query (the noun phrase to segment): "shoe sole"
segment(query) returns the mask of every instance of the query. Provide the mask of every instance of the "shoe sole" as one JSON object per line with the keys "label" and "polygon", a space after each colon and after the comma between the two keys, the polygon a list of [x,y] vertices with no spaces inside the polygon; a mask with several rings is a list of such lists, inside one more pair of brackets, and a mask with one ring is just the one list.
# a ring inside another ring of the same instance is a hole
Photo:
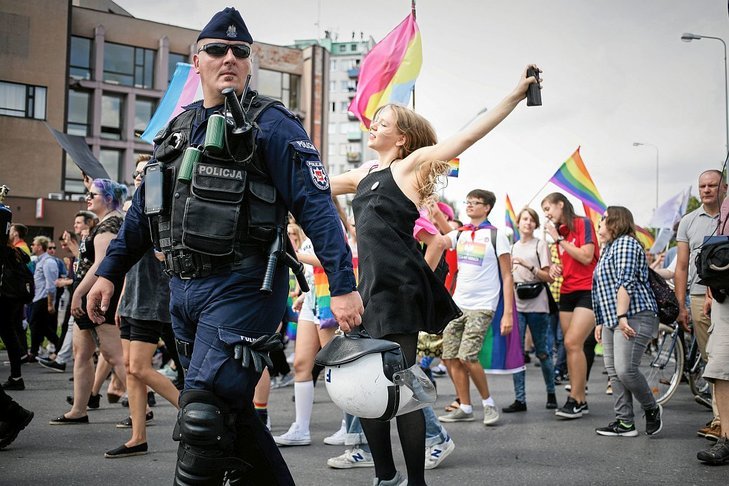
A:
{"label": "shoe sole", "polygon": [[284,440],[280,440],[274,439],[275,443],[279,446],[307,446],[311,445],[311,440],[305,441],[304,440],[298,441]]}
{"label": "shoe sole", "polygon": [[444,417],[438,417],[438,420],[442,422],[450,423],[463,422],[471,422],[476,421],[474,417],[467,418],[463,418],[455,419],[447,418],[443,416]]}
{"label": "shoe sole", "polygon": [[596,431],[596,434],[601,436],[612,437],[637,437],[639,434],[637,430],[621,433],[608,432],[600,431]]}
{"label": "shoe sole", "polygon": [[342,464],[332,464],[328,459],[327,464],[330,468],[339,469],[363,468],[366,467],[374,467],[374,461],[364,461],[352,463],[347,463],[346,465]]}
{"label": "shoe sole", "polygon": [[138,451],[140,452],[135,452],[119,454],[111,455],[107,453],[105,453],[104,457],[107,458],[113,459],[118,458],[122,458],[135,456],[144,455],[148,454],[148,451]]}
{"label": "shoe sole", "polygon": [[42,367],[49,370],[59,373],[63,373],[66,371],[64,367],[64,369],[58,369],[51,366],[45,364],[39,361],[38,364]]}
{"label": "shoe sole", "polygon": [[496,424],[500,419],[500,417],[495,417],[497,418],[487,419],[489,420],[484,420],[483,423],[486,426],[488,426]]}
{"label": "shoe sole", "polygon": [[49,425],[89,425],[89,422],[63,422],[53,421],[49,421]]}
{"label": "shoe sole", "polygon": [[554,414],[558,417],[559,417],[567,419],[575,419],[580,418],[586,413],[584,412],[579,412],[575,414],[569,414],[565,412],[564,412],[559,411]]}
{"label": "shoe sole", "polygon": [[328,445],[337,446],[341,446],[345,445],[345,440],[343,439],[331,439],[328,437],[323,440],[324,444]]}

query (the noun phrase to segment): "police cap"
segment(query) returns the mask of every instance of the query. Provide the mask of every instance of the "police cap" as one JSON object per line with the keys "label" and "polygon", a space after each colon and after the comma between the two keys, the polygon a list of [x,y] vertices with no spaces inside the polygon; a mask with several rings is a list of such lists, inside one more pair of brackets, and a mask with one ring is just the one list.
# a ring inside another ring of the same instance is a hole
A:
{"label": "police cap", "polygon": [[205,27],[202,30],[197,40],[204,39],[220,39],[234,41],[240,41],[249,43],[253,43],[253,39],[246,26],[239,12],[234,7],[226,7],[225,9],[215,14]]}

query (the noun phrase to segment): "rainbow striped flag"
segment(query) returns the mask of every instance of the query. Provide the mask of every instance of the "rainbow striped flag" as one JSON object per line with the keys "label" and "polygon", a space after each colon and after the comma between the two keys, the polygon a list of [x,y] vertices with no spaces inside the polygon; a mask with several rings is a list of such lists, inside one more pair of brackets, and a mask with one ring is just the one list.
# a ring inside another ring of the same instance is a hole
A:
{"label": "rainbow striped flag", "polygon": [[499,301],[490,326],[487,331],[479,356],[479,361],[487,374],[513,374],[525,369],[524,358],[519,330],[515,301],[513,305],[513,320],[512,331],[505,336],[501,335],[500,327],[504,309],[503,289],[499,296]]}
{"label": "rainbow striped flag", "polygon": [[581,158],[578,148],[561,166],[549,181],[581,200],[583,204],[596,211],[600,217],[607,207],[602,198],[585,165]]}
{"label": "rainbow striped flag", "polygon": [[596,211],[586,204],[583,203],[584,212],[586,216],[591,222],[596,231],[598,230],[599,224],[601,220],[604,213],[600,213]]}
{"label": "rainbow striped flag", "polygon": [[457,178],[459,174],[460,159],[458,158],[453,158],[455,159],[451,159],[448,163],[450,165],[450,169],[448,174],[446,175],[449,177],[453,177]]}
{"label": "rainbow striped flag", "polygon": [[[327,277],[323,267],[314,266],[314,289],[316,304],[315,313],[319,320],[319,324],[322,329],[339,326],[331,310],[331,299]],[[358,258],[353,256],[352,260],[354,273],[357,281],[358,273]]]}
{"label": "rainbow striped flag", "polygon": [[396,103],[405,105],[409,102],[412,90],[422,65],[422,48],[420,32],[412,12],[408,17],[372,48],[362,61],[356,94],[348,109],[368,128],[376,110],[385,104]]}
{"label": "rainbow striped flag", "polygon": [[513,241],[515,242],[519,241],[520,237],[518,226],[516,219],[516,215],[509,197],[506,193],[506,204],[505,225],[512,230],[513,234]]}
{"label": "rainbow striped flag", "polygon": [[172,118],[183,111],[182,107],[191,103],[196,100],[203,98],[201,85],[199,76],[194,70],[192,65],[185,63],[177,63],[176,69],[167,90],[144,132],[140,137],[144,141],[151,143],[159,131],[163,129]]}
{"label": "rainbow striped flag", "polygon": [[636,237],[643,247],[643,248],[647,250],[653,247],[655,240],[654,236],[647,230],[641,226],[635,225]]}

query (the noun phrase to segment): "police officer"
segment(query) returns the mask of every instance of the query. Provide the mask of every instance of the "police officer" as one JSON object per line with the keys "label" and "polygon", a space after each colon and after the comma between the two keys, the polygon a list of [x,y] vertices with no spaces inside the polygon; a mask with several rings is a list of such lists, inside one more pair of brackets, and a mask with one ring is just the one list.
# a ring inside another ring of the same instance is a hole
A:
{"label": "police officer", "polygon": [[[355,282],[349,250],[330,196],[329,181],[317,152],[298,120],[284,106],[248,91],[242,104],[250,123],[247,129],[239,130],[223,90],[232,87],[241,98],[251,68],[250,53],[253,40],[239,12],[230,7],[216,13],[200,34],[193,66],[201,78],[204,100],[189,105],[155,138],[155,156],[146,169],[145,182],[136,193],[123,226],[96,274],[100,277],[88,295],[87,311],[93,320],[102,317],[116,284],[152,244],[164,252],[168,271],[172,274],[170,307],[180,358],[187,370],[174,437],[180,441],[174,484],[220,484],[226,479],[233,484],[293,484],[293,478],[270,435],[256,415],[251,400],[261,371],[260,362],[275,340],[271,337],[284,313],[288,288],[287,268],[277,266],[268,293],[261,292],[261,280],[267,269],[268,254],[279,235],[286,235],[286,209],[292,212],[311,238],[329,278],[332,311],[345,331],[361,323],[362,303]],[[221,131],[210,117],[217,112],[227,119],[222,150],[211,145],[191,165],[184,152],[190,147],[205,147],[207,132]],[[161,204],[151,202],[159,189],[162,195]],[[163,176],[149,177],[156,170]]]}

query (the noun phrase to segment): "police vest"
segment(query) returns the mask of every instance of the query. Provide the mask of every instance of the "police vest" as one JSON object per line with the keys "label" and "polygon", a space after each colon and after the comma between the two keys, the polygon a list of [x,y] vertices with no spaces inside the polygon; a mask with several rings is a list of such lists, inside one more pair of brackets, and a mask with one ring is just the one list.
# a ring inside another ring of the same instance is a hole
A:
{"label": "police vest", "polygon": [[222,266],[227,266],[252,255],[263,255],[280,229],[286,230],[287,209],[279,197],[265,166],[256,151],[257,119],[269,107],[282,103],[271,98],[260,96],[253,90],[244,101],[247,116],[254,128],[242,135],[227,134],[228,150],[215,154],[205,150],[193,168],[191,180],[180,179],[179,175],[186,148],[189,146],[196,110],[188,110],[175,117],[155,139],[154,157],[163,173],[163,207],[160,213],[149,217],[154,246],[165,253],[165,263],[168,270],[181,276],[196,277],[206,276]]}

